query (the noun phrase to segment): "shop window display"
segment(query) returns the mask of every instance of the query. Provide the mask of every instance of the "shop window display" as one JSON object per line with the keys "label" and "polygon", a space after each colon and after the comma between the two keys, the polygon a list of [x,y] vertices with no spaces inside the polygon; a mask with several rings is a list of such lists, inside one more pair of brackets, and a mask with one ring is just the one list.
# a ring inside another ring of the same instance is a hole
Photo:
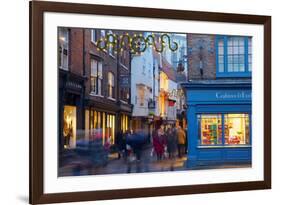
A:
{"label": "shop window display", "polygon": [[199,115],[198,117],[200,124],[199,122],[200,136],[200,140],[202,145],[209,145],[222,144],[222,126],[221,115]]}
{"label": "shop window display", "polygon": [[128,116],[124,114],[122,114],[121,117],[121,129],[124,133],[125,132],[128,130]]}
{"label": "shop window display", "polygon": [[[88,139],[90,140],[101,139],[103,145],[107,144],[109,145],[114,144],[115,136],[115,115],[109,114],[105,112],[102,112],[91,109],[90,111],[86,109],[85,115],[86,119],[85,122],[90,124],[86,126],[85,127],[86,130],[89,129],[88,134],[89,135]],[[86,118],[89,117],[89,120]],[[86,135],[87,137],[87,133],[86,131]]]}
{"label": "shop window display", "polygon": [[64,123],[63,127],[64,143],[64,148],[67,149],[71,148],[75,148],[76,144],[76,107],[74,106],[64,106]]}
{"label": "shop window display", "polygon": [[106,136],[105,143],[110,144],[114,144],[115,138],[115,115],[107,114],[107,123]]}
{"label": "shop window display", "polygon": [[245,145],[250,144],[250,127],[249,114],[241,113],[235,114],[204,114],[198,115],[199,140],[199,144],[204,145]]}
{"label": "shop window display", "polygon": [[249,115],[247,114],[228,114],[224,115],[224,125],[225,127],[224,132],[225,140],[225,144],[249,144]]}

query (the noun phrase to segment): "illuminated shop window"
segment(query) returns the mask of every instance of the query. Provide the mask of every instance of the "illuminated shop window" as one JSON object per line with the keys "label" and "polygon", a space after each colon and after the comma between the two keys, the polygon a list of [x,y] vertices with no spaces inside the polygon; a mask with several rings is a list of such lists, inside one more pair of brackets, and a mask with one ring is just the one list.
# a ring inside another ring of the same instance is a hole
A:
{"label": "illuminated shop window", "polygon": [[247,114],[225,114],[224,117],[224,125],[225,127],[224,132],[225,140],[225,144],[249,144],[249,115]]}
{"label": "illuminated shop window", "polygon": [[128,130],[128,116],[124,114],[122,114],[121,117],[121,129],[124,133],[125,132]]}
{"label": "illuminated shop window", "polygon": [[113,144],[114,144],[116,127],[115,129],[115,125],[116,121],[115,119],[115,115],[106,113],[107,112],[102,112],[95,110],[91,109],[90,112],[87,109],[85,114],[87,118],[87,116],[89,116],[89,120],[88,121],[86,117],[85,123],[89,123],[89,126],[85,125],[85,130],[90,129],[89,132],[89,138],[90,140],[101,139],[104,146],[106,143]]}
{"label": "illuminated shop window", "polygon": [[250,119],[249,114],[243,113],[238,113],[232,114],[203,114],[197,115],[198,120],[198,124],[199,144],[202,145],[246,145],[250,144]]}
{"label": "illuminated shop window", "polygon": [[64,147],[65,149],[74,148],[76,147],[76,107],[74,106],[64,106],[64,123],[63,127]]}
{"label": "illuminated shop window", "polygon": [[115,140],[115,115],[107,114],[106,125],[106,132],[105,143],[114,144]]}
{"label": "illuminated shop window", "polygon": [[209,115],[199,115],[198,118],[199,121],[201,126],[199,126],[200,140],[202,145],[211,145],[222,144],[222,126],[221,115],[217,115],[211,114]]}
{"label": "illuminated shop window", "polygon": [[85,112],[85,138],[88,142],[89,139],[90,129],[90,113],[89,109],[86,109]]}
{"label": "illuminated shop window", "polygon": [[102,112],[97,111],[93,110],[91,110],[90,119],[90,127],[91,131],[90,129],[91,140],[96,139],[100,139],[104,137],[103,133],[102,131],[103,129],[102,124],[103,126],[101,119],[102,121],[101,115],[102,117]]}

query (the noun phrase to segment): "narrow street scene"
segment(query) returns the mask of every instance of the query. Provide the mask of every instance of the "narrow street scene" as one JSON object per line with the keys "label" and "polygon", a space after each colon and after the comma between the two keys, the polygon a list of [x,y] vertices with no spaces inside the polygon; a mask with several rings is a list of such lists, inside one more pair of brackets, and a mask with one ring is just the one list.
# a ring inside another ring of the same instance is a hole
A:
{"label": "narrow street scene", "polygon": [[74,28],[58,27],[58,34],[59,111],[58,138],[58,176],[71,176],[176,171],[205,169],[242,168],[251,167],[251,106],[252,100],[251,90],[252,52],[251,37],[245,36],[237,36],[131,31],[87,28]]}

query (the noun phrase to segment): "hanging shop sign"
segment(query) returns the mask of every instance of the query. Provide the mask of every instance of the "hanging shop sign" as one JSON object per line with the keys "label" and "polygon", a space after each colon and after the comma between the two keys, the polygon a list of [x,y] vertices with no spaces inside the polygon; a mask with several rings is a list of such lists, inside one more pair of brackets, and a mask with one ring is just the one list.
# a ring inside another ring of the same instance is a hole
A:
{"label": "hanging shop sign", "polygon": [[130,76],[128,75],[120,75],[119,80],[119,84],[121,88],[129,88],[130,86]]}

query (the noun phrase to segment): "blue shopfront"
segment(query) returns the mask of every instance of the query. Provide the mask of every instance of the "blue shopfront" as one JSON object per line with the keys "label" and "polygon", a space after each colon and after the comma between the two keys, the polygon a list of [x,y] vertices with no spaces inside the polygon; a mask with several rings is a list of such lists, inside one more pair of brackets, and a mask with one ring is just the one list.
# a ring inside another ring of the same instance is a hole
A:
{"label": "blue shopfront", "polygon": [[202,165],[223,164],[251,164],[251,104],[251,81],[231,81],[233,82],[223,81],[218,82],[214,80],[215,81],[200,81],[190,82],[183,84],[186,93],[187,105],[187,117],[188,127],[187,131],[188,149],[188,156],[187,167],[194,167]]}

